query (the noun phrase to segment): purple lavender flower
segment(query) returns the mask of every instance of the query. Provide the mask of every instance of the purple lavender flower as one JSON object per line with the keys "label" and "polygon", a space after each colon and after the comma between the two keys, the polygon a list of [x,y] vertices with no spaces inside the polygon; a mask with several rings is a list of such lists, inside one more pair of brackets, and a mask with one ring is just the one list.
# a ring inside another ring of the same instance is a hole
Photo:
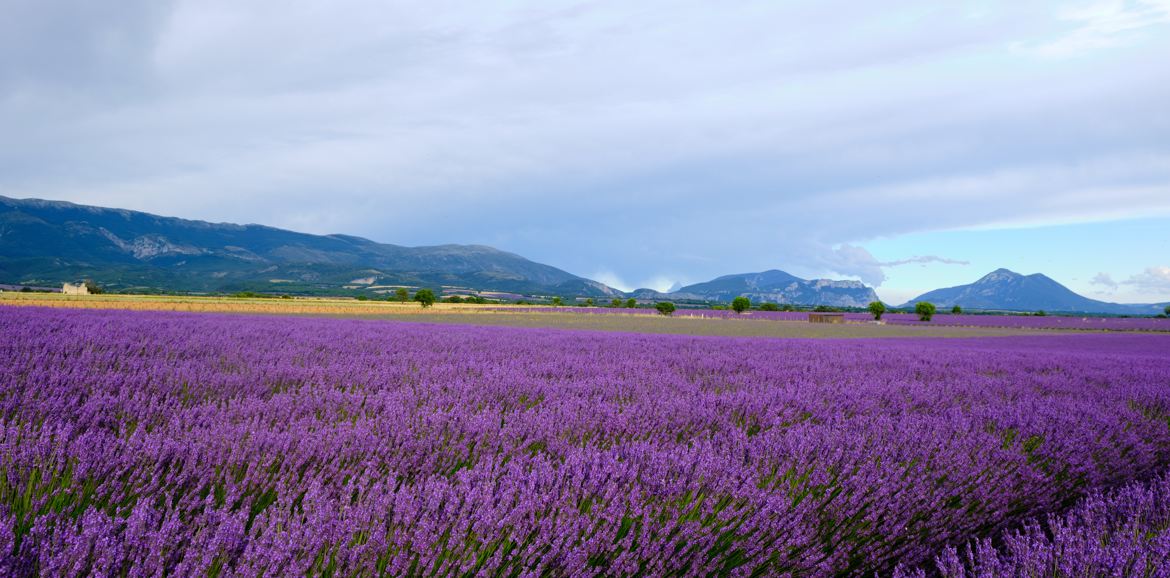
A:
{"label": "purple lavender flower", "polygon": [[[897,565],[927,564],[951,545],[989,538],[1104,489],[1153,476],[1170,465],[1170,335],[1090,334],[942,340],[787,340],[644,335],[364,321],[0,307],[0,574],[15,575],[594,575],[598,574],[776,576],[889,575]],[[1157,557],[1161,542],[1133,540],[1133,548]],[[974,561],[991,560],[990,543],[977,542]],[[1044,550],[1010,546],[997,559]],[[1067,527],[1105,523],[1078,517]]]}

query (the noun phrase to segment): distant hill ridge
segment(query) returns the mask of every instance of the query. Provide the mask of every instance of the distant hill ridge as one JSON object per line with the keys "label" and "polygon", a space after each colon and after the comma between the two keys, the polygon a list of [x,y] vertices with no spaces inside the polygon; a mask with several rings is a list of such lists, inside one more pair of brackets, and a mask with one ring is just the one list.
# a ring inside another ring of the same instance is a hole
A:
{"label": "distant hill ridge", "polygon": [[89,277],[114,289],[161,289],[185,291],[230,291],[251,290],[306,292],[380,285],[453,286],[531,294],[574,294],[601,297],[622,293],[605,285],[513,254],[483,245],[396,246],[349,235],[311,235],[264,226],[217,223],[158,216],[147,213],[35,199],[20,200],[0,196],[0,281],[47,285]]}
{"label": "distant hill ridge", "polygon": [[919,296],[902,306],[912,306],[919,301],[927,301],[945,309],[958,305],[967,309],[1018,311],[1037,311],[1124,314],[1153,314],[1160,313],[1165,304],[1118,304],[1091,299],[1078,294],[1043,274],[1023,275],[1001,267],[971,284],[933,290]]}

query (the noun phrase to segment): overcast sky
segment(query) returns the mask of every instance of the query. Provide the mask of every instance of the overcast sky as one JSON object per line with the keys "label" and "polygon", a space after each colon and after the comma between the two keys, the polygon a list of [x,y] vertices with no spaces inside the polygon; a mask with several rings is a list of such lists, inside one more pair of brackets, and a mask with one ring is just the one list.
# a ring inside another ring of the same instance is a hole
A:
{"label": "overcast sky", "polygon": [[799,275],[862,279],[893,303],[935,287],[969,282],[997,267],[1045,273],[1091,297],[1120,301],[1170,301],[1170,0],[1079,2],[589,2],[197,0],[0,0],[0,195],[57,199],[216,221],[260,223],[314,233],[344,232],[400,245],[481,242],[627,289],[701,281],[721,274],[779,268]]}

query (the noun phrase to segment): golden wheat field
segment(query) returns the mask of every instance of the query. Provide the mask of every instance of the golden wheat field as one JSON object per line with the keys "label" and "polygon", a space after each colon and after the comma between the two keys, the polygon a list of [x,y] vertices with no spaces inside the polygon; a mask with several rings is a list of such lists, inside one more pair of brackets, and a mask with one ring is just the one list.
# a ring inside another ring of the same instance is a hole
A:
{"label": "golden wheat field", "polygon": [[[350,299],[300,297],[288,299],[187,296],[145,295],[64,295],[56,293],[31,293],[5,292],[0,294],[0,305],[82,308],[233,313],[331,315],[364,315],[384,313],[391,313],[400,315],[425,312],[416,302],[361,301]],[[436,303],[431,309],[443,311],[455,309],[466,310],[475,306],[461,304]]]}

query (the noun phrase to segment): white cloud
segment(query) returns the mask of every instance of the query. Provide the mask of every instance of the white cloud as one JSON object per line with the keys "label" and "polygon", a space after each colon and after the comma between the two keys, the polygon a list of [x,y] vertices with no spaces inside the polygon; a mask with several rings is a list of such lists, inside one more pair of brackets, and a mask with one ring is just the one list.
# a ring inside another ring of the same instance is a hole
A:
{"label": "white cloud", "polygon": [[951,259],[930,255],[924,256],[916,256],[904,259],[886,262],[882,262],[880,266],[887,267],[892,267],[910,264],[922,264],[935,263],[957,265],[970,265],[970,261]]}
{"label": "white cloud", "polygon": [[1144,29],[1162,24],[1170,23],[1170,0],[1098,0],[1093,2],[1064,9],[1059,12],[1061,19],[1075,23],[1076,27],[1055,40],[1035,47],[1037,54],[1052,57],[1066,57],[1079,55],[1092,51],[1134,42],[1134,36]]}
{"label": "white cloud", "polygon": [[879,286],[885,281],[886,277],[881,265],[866,248],[846,244],[842,244],[824,257],[824,266],[828,269],[844,275],[859,277],[864,283],[874,286]]}
{"label": "white cloud", "polygon": [[1103,272],[1099,272],[1088,282],[1092,285],[1096,285],[1104,287],[1111,291],[1118,288],[1118,283],[1114,281],[1110,274]]}
{"label": "white cloud", "polygon": [[1170,296],[1170,267],[1164,266],[1157,266],[1147,268],[1142,272],[1129,278],[1121,283],[1132,286],[1142,291],[1152,294],[1157,294],[1165,296]]}
{"label": "white cloud", "polygon": [[820,268],[846,276],[855,277],[872,286],[879,287],[885,282],[887,277],[885,269],[910,264],[926,264],[933,263],[963,265],[969,265],[969,262],[930,255],[924,256],[916,256],[904,259],[883,262],[877,260],[866,248],[849,244],[843,244],[826,252],[813,253],[821,255]]}

